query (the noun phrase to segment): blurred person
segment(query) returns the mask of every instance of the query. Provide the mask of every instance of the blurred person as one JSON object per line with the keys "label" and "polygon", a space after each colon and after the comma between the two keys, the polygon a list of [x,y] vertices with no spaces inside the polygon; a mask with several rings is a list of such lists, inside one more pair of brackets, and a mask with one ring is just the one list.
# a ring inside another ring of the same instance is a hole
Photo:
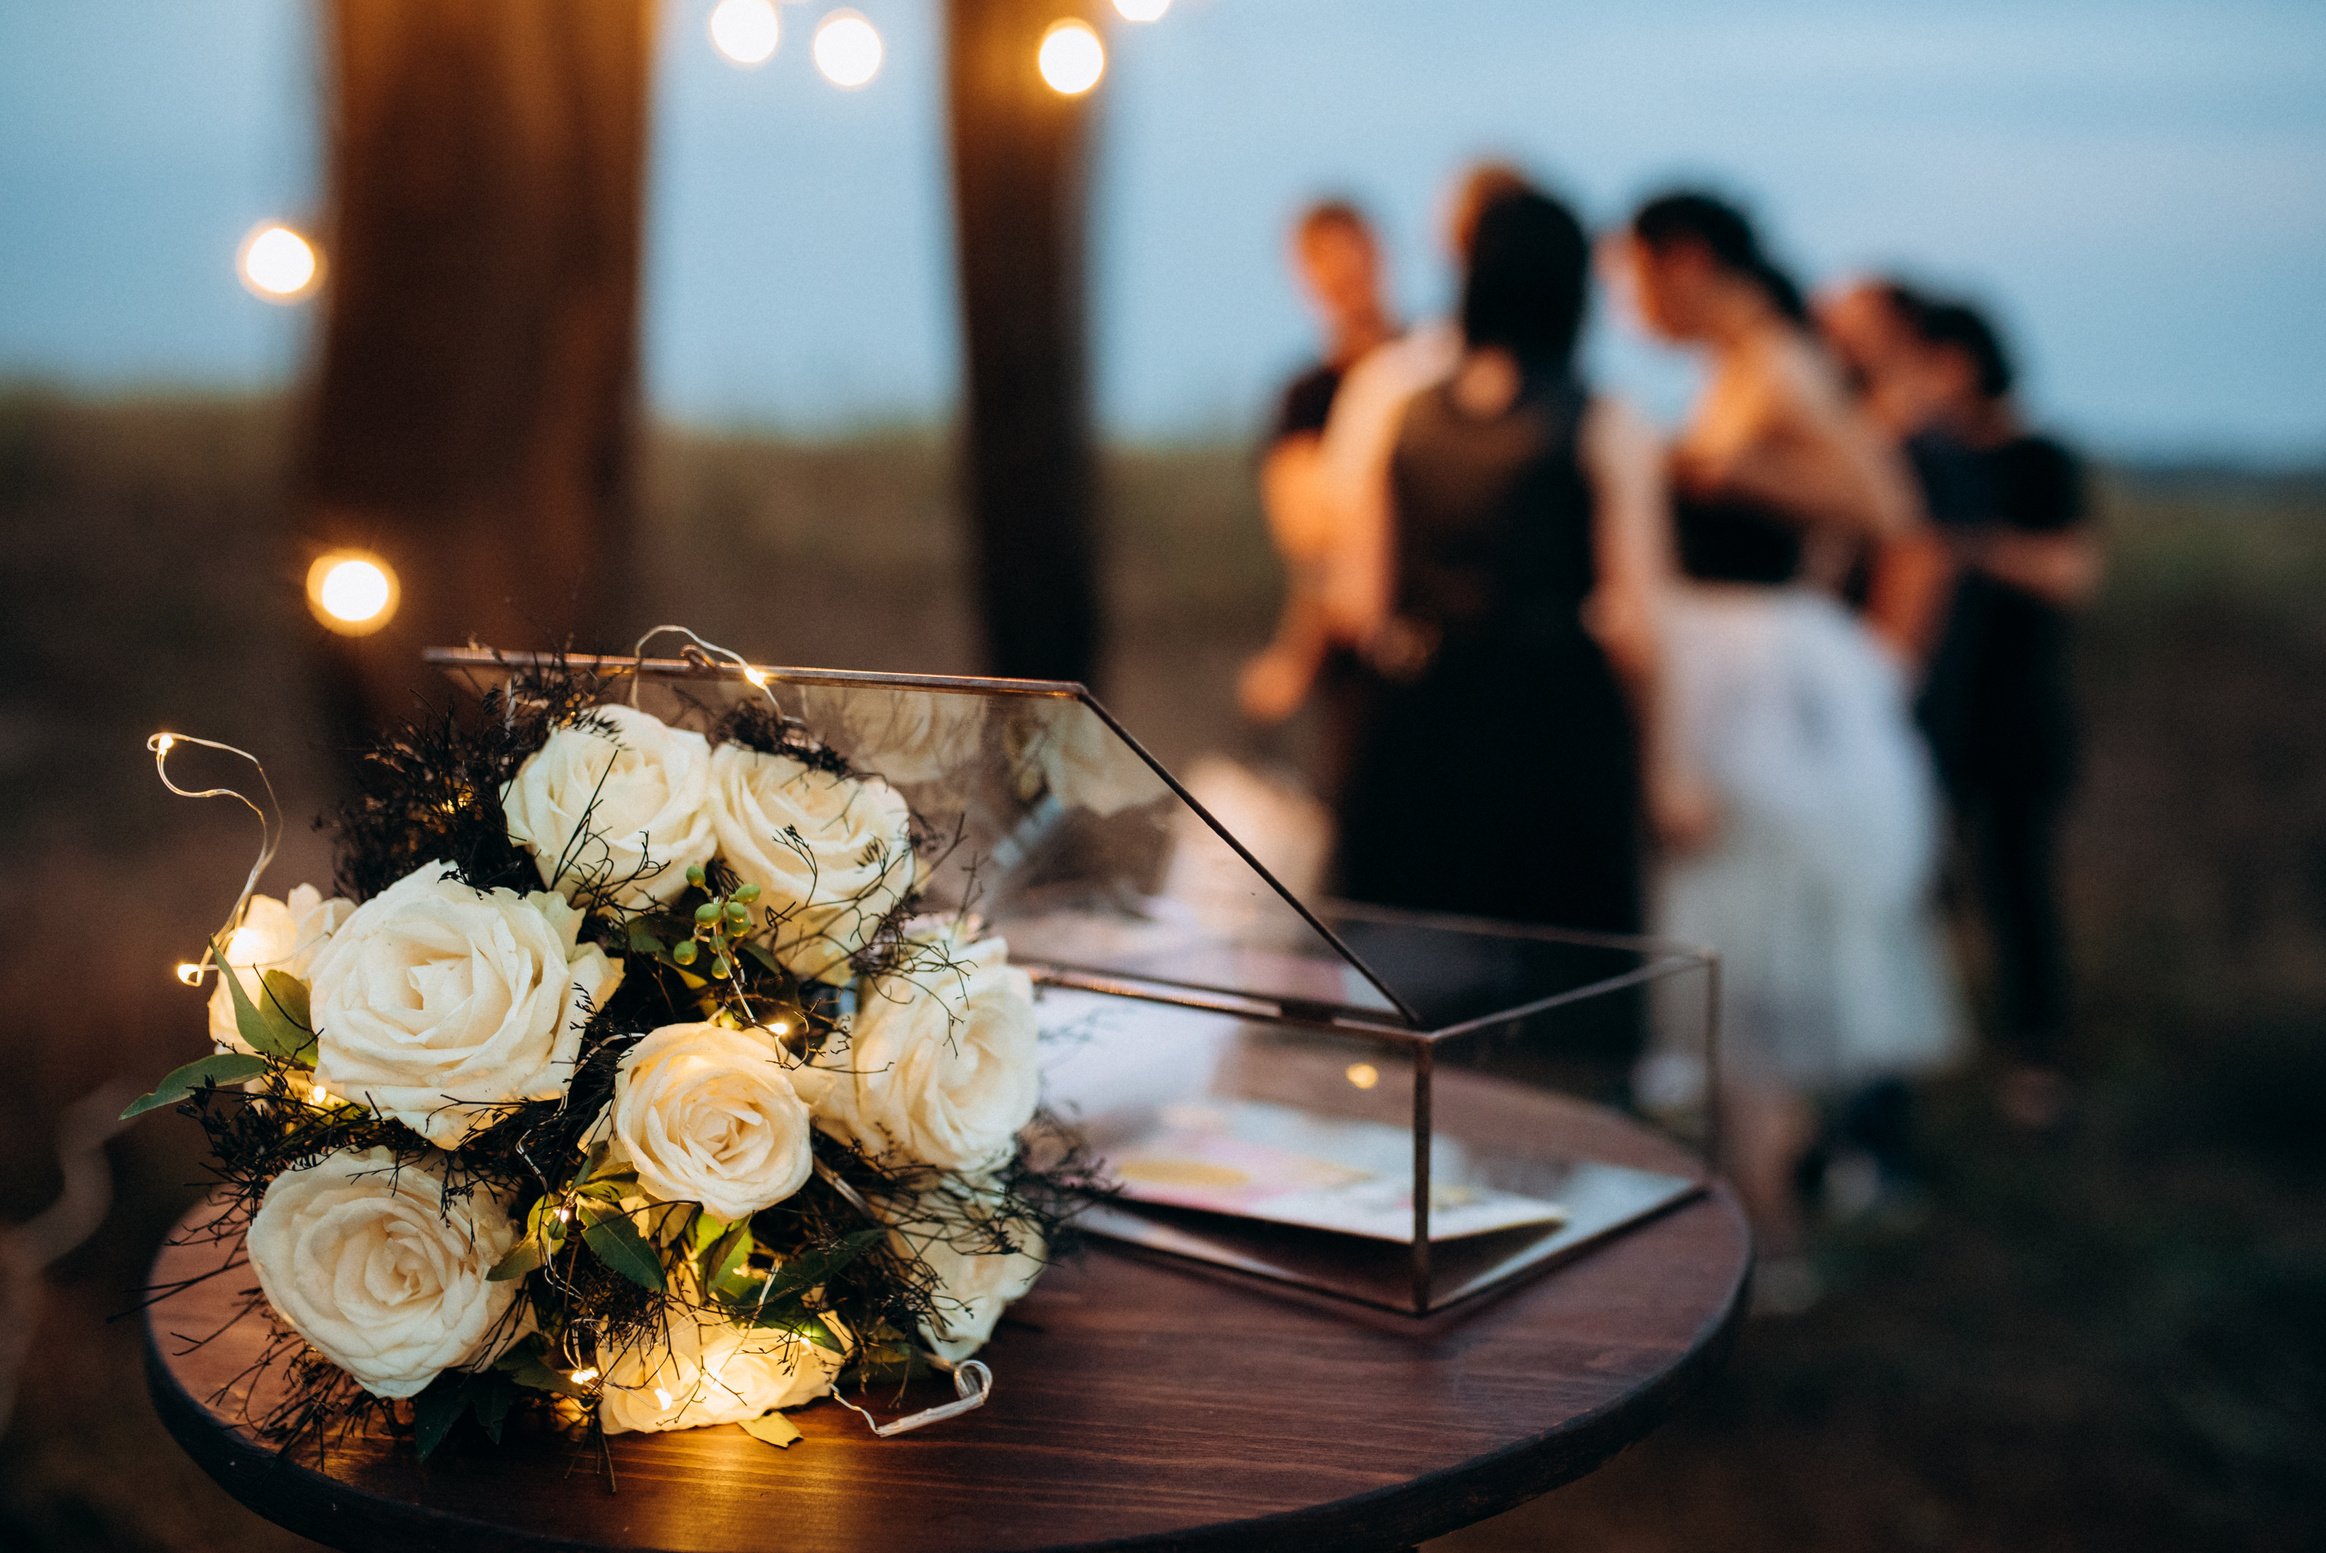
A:
{"label": "blurred person", "polygon": [[[1987,510],[1992,503],[1985,460],[1934,412],[1919,321],[1932,302],[1926,294],[1894,276],[1855,278],[1818,297],[1813,320],[1865,420],[1889,443],[1911,476],[1927,523],[1864,546],[1839,591],[1860,612],[1892,623],[1891,636],[1915,685],[1926,686],[1955,591],[1955,564],[1942,527]],[[1899,1078],[1878,1079],[1838,1105],[1814,1156],[1814,1174],[1829,1210],[1865,1209],[1895,1197],[1918,1174],[1914,1094]]]}
{"label": "blurred person", "polygon": [[[1328,626],[1339,641],[1365,644],[1387,620],[1393,595],[1389,465],[1406,404],[1416,393],[1447,380],[1463,357],[1464,337],[1458,318],[1421,324],[1375,351],[1346,375],[1325,428],[1319,462],[1320,491],[1331,534],[1321,581]],[[1467,273],[1475,233],[1485,210],[1503,197],[1535,191],[1531,180],[1514,166],[1484,161],[1465,170],[1448,193],[1443,230],[1444,247],[1460,273]]]}
{"label": "blurred person", "polygon": [[2015,368],[1998,332],[1980,311],[1962,302],[1933,302],[1915,314],[1918,377],[1931,434],[1947,436],[1976,456],[1984,473],[1984,501],[1936,513],[1959,566],[1959,580],[1920,708],[1954,817],[1966,881],[1975,888],[1991,949],[1998,1035],[2011,1064],[2000,1096],[2007,1117],[2038,1129],[2058,1121],[2069,1092],[2063,1062],[2071,989],[2058,886],[2058,835],[2077,772],[2077,722],[2070,661],[2073,616],[2096,592],[2102,563],[2080,459],[2056,440],[2027,430],[2015,396]]}
{"label": "blurred person", "polygon": [[[1933,424],[1915,322],[1927,300],[1911,286],[1890,276],[1847,282],[1819,298],[1813,314],[1818,333],[1838,365],[1861,414],[1906,463],[1926,517],[1982,510],[1987,499],[1983,462],[1946,429]],[[1928,522],[1862,545],[1839,587],[1844,599],[1876,621],[1907,662],[1922,670],[1935,650],[1953,585],[1953,561],[1940,529]]]}
{"label": "blurred person", "polygon": [[[1323,335],[1320,357],[1293,377],[1281,392],[1265,441],[1259,474],[1263,512],[1288,580],[1285,600],[1272,642],[1244,666],[1238,685],[1239,706],[1247,720],[1266,727],[1290,717],[1322,683],[1328,700],[1342,702],[1359,693],[1357,670],[1333,641],[1322,600],[1323,575],[1332,539],[1332,517],[1321,492],[1320,459],[1324,428],[1343,379],[1354,366],[1397,334],[1384,294],[1380,248],[1371,224],[1356,206],[1337,198],[1309,206],[1294,226],[1291,248],[1292,267]],[[1352,708],[1336,707],[1327,736],[1328,789],[1344,757]]]}
{"label": "blurred person", "polygon": [[1389,455],[1393,590],[1382,624],[1365,641],[1388,686],[1354,766],[1343,810],[1340,888],[1364,901],[1584,929],[1636,932],[1642,924],[1641,835],[1643,767],[1651,783],[1662,775],[1661,747],[1638,736],[1664,721],[1635,715],[1625,687],[1652,703],[1661,683],[1655,629],[1669,548],[1660,446],[1640,418],[1583,382],[1574,357],[1590,290],[1590,241],[1572,212],[1543,193],[1520,190],[1493,200],[1478,217],[1460,304],[1461,348],[1449,374],[1407,399]]}
{"label": "blurred person", "polygon": [[[1927,756],[1911,724],[1901,643],[1876,638],[1885,622],[1861,623],[1830,590],[1833,557],[1907,535],[1922,519],[1907,473],[1852,401],[1840,372],[1809,331],[1802,298],[1739,209],[1711,195],[1683,191],[1642,205],[1620,247],[1643,321],[1655,335],[1705,354],[1709,381],[1670,458],[1679,563],[1685,580],[1667,614],[1674,747],[1711,796],[1696,832],[1675,831],[1659,876],[1654,922],[1662,934],[1715,947],[1722,960],[1722,1082],[1735,1174],[1774,1257],[1764,1292],[1779,1307],[1806,1303],[1815,1286],[1800,1251],[1799,1177],[1821,1132],[1820,1106],[1839,1107],[1882,1081],[1934,1068],[1952,1057],[1958,1025],[1932,908],[1938,805]],[[1701,1097],[1702,1072],[1677,1053],[1660,1053],[1642,1068],[1641,1093],[1652,1104],[1688,1104]]]}
{"label": "blurred person", "polygon": [[1902,443],[1927,420],[1928,408],[1919,386],[1922,343],[1915,329],[1915,317],[1927,303],[1918,291],[1894,277],[1864,277],[1845,282],[1818,297],[1814,310],[1815,324],[1861,409],[1877,427]]}

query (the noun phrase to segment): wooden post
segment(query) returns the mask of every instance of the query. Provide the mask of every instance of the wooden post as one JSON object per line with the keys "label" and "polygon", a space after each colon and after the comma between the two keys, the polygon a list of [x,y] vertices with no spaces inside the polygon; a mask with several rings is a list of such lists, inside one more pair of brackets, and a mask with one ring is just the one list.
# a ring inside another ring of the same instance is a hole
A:
{"label": "wooden post", "polygon": [[948,105],[965,362],[962,474],[990,672],[1007,676],[1091,681],[1099,665],[1100,619],[1095,511],[1097,476],[1089,403],[1085,309],[1086,189],[1091,97],[1062,97],[1040,79],[1036,51],[1048,25],[1078,9],[1073,0],[948,0]]}
{"label": "wooden post", "polygon": [[629,559],[641,211],[654,6],[645,0],[333,0],[326,19],[331,128],[328,311],[298,495],[312,539],[378,550],[403,580],[399,614],[379,635],[332,648],[344,713],[357,720],[410,712],[413,688],[442,692],[417,662],[420,647],[470,638],[508,647],[606,646]]}

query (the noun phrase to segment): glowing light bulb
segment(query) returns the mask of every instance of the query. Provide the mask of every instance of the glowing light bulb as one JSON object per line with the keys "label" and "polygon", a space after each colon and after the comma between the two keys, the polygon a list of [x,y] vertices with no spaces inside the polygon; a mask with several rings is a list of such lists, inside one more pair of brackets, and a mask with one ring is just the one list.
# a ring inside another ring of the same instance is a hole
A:
{"label": "glowing light bulb", "polygon": [[395,612],[399,595],[395,574],[385,561],[362,551],[333,551],[317,558],[308,571],[307,592],[311,609],[321,623],[339,634],[354,636],[369,635],[386,625]]}
{"label": "glowing light bulb", "polygon": [[318,1082],[311,1085],[309,1095],[310,1103],[317,1107],[327,1107],[333,1103],[333,1098],[325,1086]]}
{"label": "glowing light bulb", "polygon": [[1127,21],[1138,23],[1152,22],[1160,19],[1170,8],[1171,0],[1114,0],[1115,9]]}
{"label": "glowing light bulb", "polygon": [[1094,28],[1077,18],[1055,21],[1044,34],[1038,50],[1038,66],[1045,83],[1064,96],[1080,96],[1096,85],[1106,69],[1104,45]]}
{"label": "glowing light bulb", "polygon": [[880,70],[884,55],[883,39],[870,21],[852,9],[832,12],[818,24],[813,43],[813,53],[819,71],[832,83],[846,89],[857,89],[869,83]]}
{"label": "glowing light bulb", "polygon": [[781,34],[778,13],[773,0],[720,0],[709,16],[709,36],[720,54],[738,66],[753,68],[767,61],[777,50]]}
{"label": "glowing light bulb", "polygon": [[156,752],[160,754],[166,754],[173,748],[176,741],[176,735],[166,732],[156,734],[154,741]]}
{"label": "glowing light bulb", "polygon": [[659,1386],[653,1389],[659,1407],[666,1411],[670,1409],[673,1399],[667,1389]]}
{"label": "glowing light bulb", "polygon": [[560,1204],[555,1210],[555,1217],[562,1223],[570,1223],[572,1216],[572,1208],[568,1205]]}
{"label": "glowing light bulb", "polygon": [[285,304],[297,303],[313,293],[321,275],[321,256],[309,239],[283,223],[269,221],[256,226],[245,238],[238,253],[237,268],[245,287],[264,300]]}
{"label": "glowing light bulb", "polygon": [[598,1378],[600,1372],[595,1366],[589,1366],[572,1372],[569,1378],[576,1385],[586,1386]]}
{"label": "glowing light bulb", "polygon": [[1359,1062],[1350,1065],[1346,1070],[1345,1076],[1351,1085],[1362,1090],[1371,1090],[1377,1086],[1380,1076],[1377,1068],[1368,1063]]}
{"label": "glowing light bulb", "polygon": [[228,937],[224,946],[228,960],[237,962],[248,961],[263,945],[261,935],[248,925],[235,929]]}
{"label": "glowing light bulb", "polygon": [[174,967],[175,978],[186,986],[199,986],[203,977],[203,966],[195,962],[181,962]]}

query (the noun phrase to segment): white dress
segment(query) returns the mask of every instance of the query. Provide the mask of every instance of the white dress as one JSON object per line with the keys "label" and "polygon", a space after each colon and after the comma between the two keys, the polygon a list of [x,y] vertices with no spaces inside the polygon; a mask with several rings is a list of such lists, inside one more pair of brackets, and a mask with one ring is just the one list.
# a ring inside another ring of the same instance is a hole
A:
{"label": "white dress", "polygon": [[[1720,1063],[1725,1076],[1839,1096],[1873,1080],[1928,1071],[1949,1062],[1962,1040],[1958,1001],[1936,913],[1935,873],[1940,841],[1938,798],[1926,751],[1910,719],[1903,677],[1892,659],[1836,600],[1808,588],[1708,584],[1683,587],[1671,608],[1667,670],[1679,749],[1711,786],[1720,815],[1716,835],[1705,851],[1665,861],[1654,888],[1655,932],[1720,952]],[[1642,1098],[1652,1104],[1688,1104],[1701,1095],[1702,1065],[1676,1050],[1658,1049],[1640,1076]]]}

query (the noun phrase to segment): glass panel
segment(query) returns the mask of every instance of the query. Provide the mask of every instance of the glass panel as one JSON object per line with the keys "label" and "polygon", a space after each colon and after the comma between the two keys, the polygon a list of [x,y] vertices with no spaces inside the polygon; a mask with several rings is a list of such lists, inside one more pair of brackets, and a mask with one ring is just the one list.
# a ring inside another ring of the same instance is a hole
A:
{"label": "glass panel", "polygon": [[1089,1232],[1394,1309],[1415,1306],[1414,1075],[1419,1048],[1411,1041],[1266,1022],[1052,986],[1037,1000],[1044,1033],[1044,1101],[1082,1130],[1120,1188],[1119,1197],[1091,1208],[1079,1222]]}
{"label": "glass panel", "polygon": [[[1673,955],[1647,962],[1648,981],[1601,982],[1584,996],[1428,1042],[1259,1021],[1054,986],[1040,994],[1046,1102],[1084,1132],[1120,1189],[1081,1220],[1090,1232],[1391,1309],[1426,1313],[1572,1256],[1697,1194],[1704,1173],[1687,1151],[1571,1089],[1629,1071],[1625,1061],[1594,1070],[1576,1058],[1622,1028],[1636,1057],[1651,1010],[1700,1008],[1708,962]],[[1486,953],[1515,948],[1513,939],[1485,936]],[[1661,996],[1668,982],[1691,990],[1687,996]],[[1426,1227],[1415,1205],[1427,1195]]]}

